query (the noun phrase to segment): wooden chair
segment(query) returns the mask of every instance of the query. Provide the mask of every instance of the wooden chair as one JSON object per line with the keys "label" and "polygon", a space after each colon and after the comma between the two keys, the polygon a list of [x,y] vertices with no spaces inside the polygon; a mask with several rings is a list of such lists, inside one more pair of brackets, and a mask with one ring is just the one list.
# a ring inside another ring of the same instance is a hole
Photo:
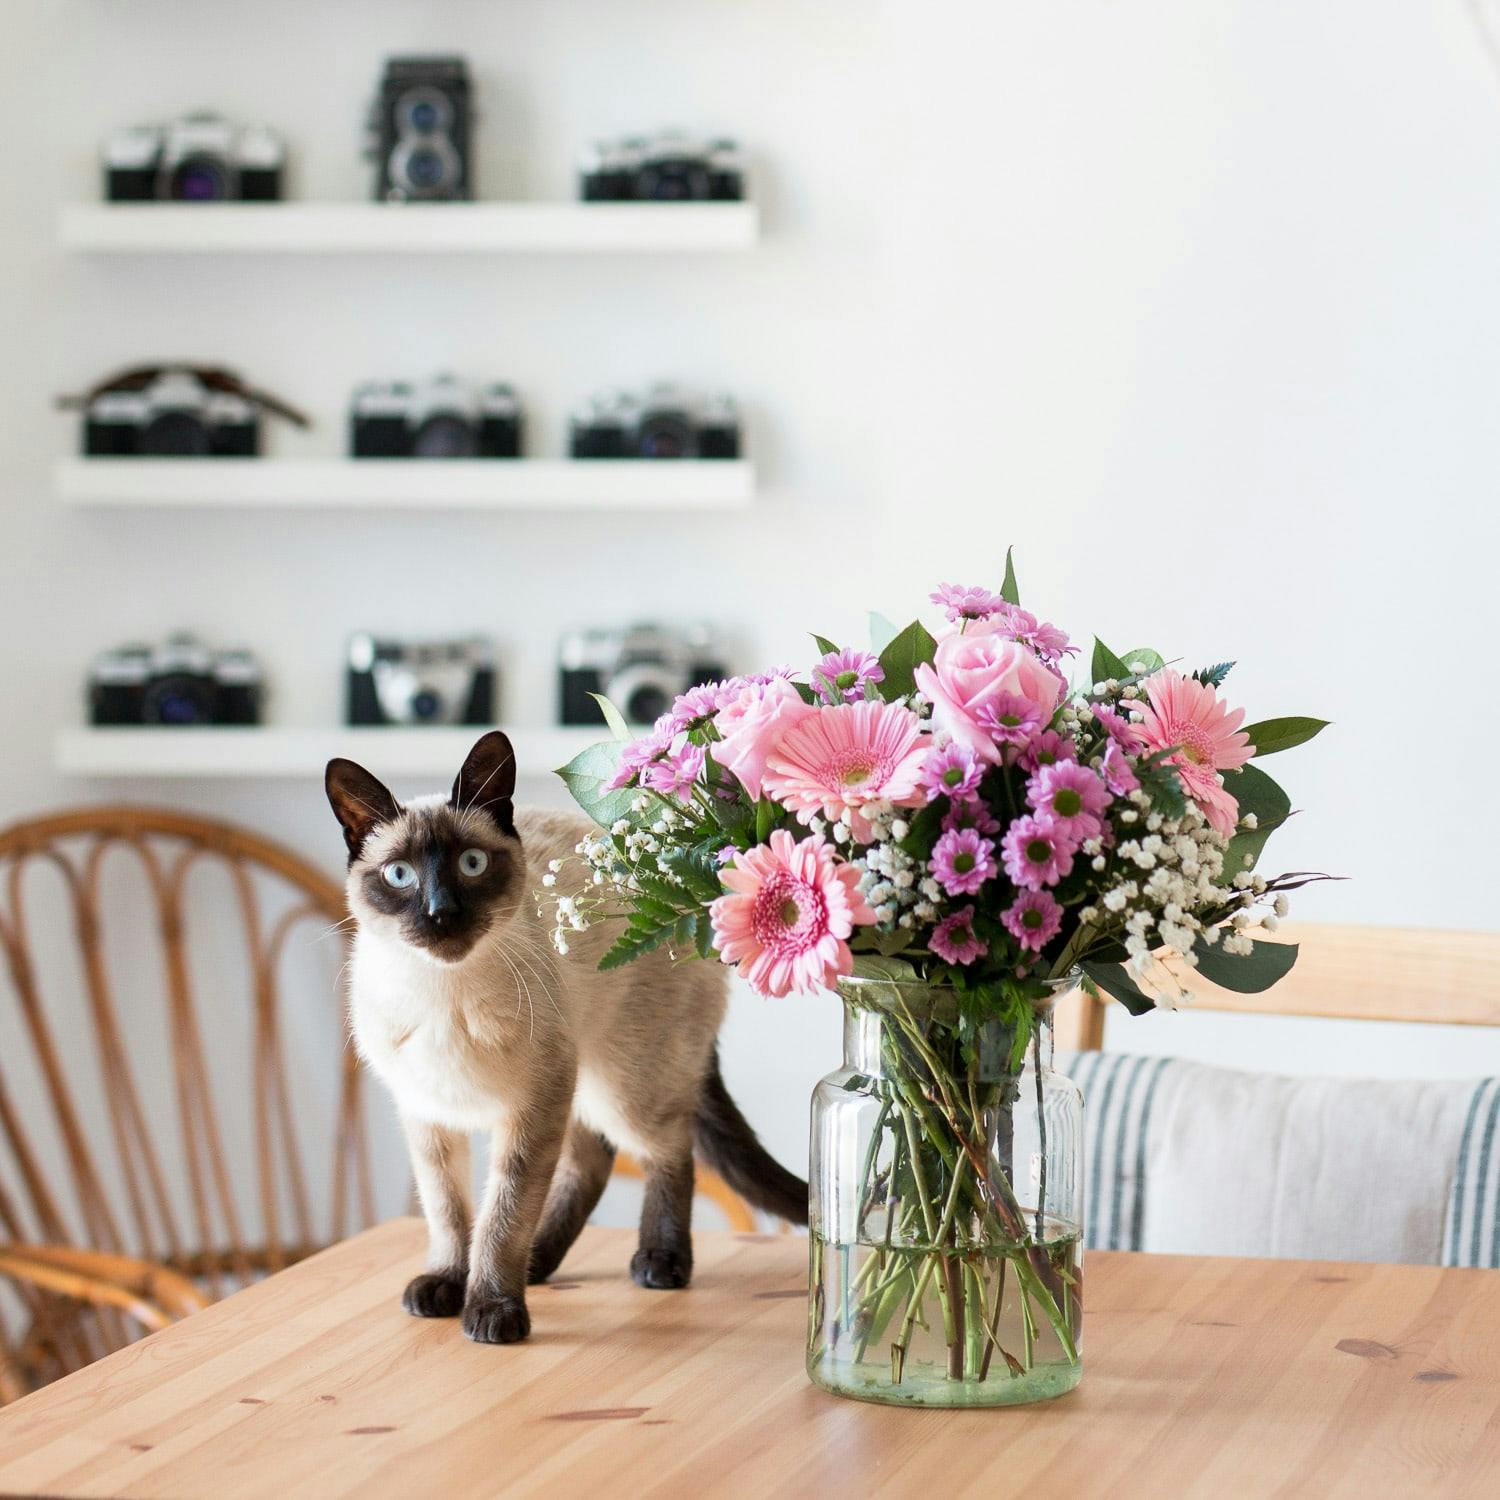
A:
{"label": "wooden chair", "polygon": [[[1299,942],[1297,965],[1276,986],[1259,994],[1236,994],[1193,977],[1186,982],[1194,997],[1187,1009],[1288,1016],[1500,1026],[1500,934],[1436,930],[1306,924],[1281,930],[1272,940]],[[1056,1037],[1058,1047],[1092,1052],[1102,1049],[1106,1004],[1077,989],[1058,1003]]]}

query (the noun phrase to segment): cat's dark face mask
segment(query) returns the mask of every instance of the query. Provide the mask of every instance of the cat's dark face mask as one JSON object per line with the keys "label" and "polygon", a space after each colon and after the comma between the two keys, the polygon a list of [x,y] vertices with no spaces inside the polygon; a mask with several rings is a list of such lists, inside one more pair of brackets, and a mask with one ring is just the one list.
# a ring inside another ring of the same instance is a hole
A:
{"label": "cat's dark face mask", "polygon": [[403,807],[371,773],[347,760],[331,761],[327,773],[328,796],[345,834],[350,863],[350,908],[362,924],[385,930],[442,963],[460,963],[495,925],[515,915],[522,893],[524,865],[513,821],[514,756],[506,736],[494,731],[482,738],[470,753],[448,799],[429,799]]}

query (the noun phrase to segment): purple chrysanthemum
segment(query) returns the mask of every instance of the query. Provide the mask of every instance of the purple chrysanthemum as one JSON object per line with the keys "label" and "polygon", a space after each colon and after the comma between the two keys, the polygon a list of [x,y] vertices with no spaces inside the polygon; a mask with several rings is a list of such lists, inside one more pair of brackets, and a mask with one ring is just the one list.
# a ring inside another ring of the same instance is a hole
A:
{"label": "purple chrysanthemum", "polygon": [[950,895],[973,895],[989,879],[997,873],[994,845],[972,828],[943,833],[934,846],[929,863],[930,872]]}
{"label": "purple chrysanthemum", "polygon": [[690,688],[674,700],[671,713],[682,728],[688,728],[698,721],[711,718],[721,706],[724,684],[717,682],[710,682]]}
{"label": "purple chrysanthemum", "polygon": [[1077,649],[1060,628],[1048,622],[1040,622],[1034,614],[1018,606],[1004,604],[995,613],[1001,632],[1009,638],[1027,646],[1045,661],[1053,663],[1066,654],[1076,654]]}
{"label": "purple chrysanthemum", "polygon": [[966,966],[988,953],[988,945],[973,932],[974,907],[970,905],[953,913],[936,927],[929,938],[929,946],[938,957],[951,964]]}
{"label": "purple chrysanthemum", "polygon": [[948,619],[955,624],[976,620],[983,620],[1007,607],[1001,597],[981,588],[942,583],[930,596],[931,601],[944,609]]}
{"label": "purple chrysanthemum", "polygon": [[1029,890],[1022,893],[1013,905],[1002,914],[1001,921],[1025,951],[1038,952],[1057,934],[1061,927],[1063,907],[1046,891]]}
{"label": "purple chrysanthemum", "polygon": [[1092,711],[1096,720],[1109,738],[1128,754],[1137,752],[1143,748],[1144,740],[1136,728],[1117,709],[1102,703],[1092,704]]}
{"label": "purple chrysanthemum", "polygon": [[985,768],[972,750],[961,742],[953,741],[928,753],[919,776],[919,783],[926,790],[929,801],[945,795],[957,802],[976,796]]}
{"label": "purple chrysanthemum", "polygon": [[1002,692],[980,706],[975,715],[976,721],[991,734],[997,743],[1021,746],[1028,744],[1041,728],[1041,717],[1037,705],[1017,694]]}
{"label": "purple chrysanthemum", "polygon": [[673,796],[684,803],[691,802],[695,785],[704,768],[705,748],[684,741],[665,756],[645,767],[642,777],[645,786],[665,796]]}
{"label": "purple chrysanthemum", "polygon": [[866,698],[866,683],[878,683],[884,680],[884,671],[876,655],[853,647],[825,654],[812,668],[810,679],[813,689],[825,703],[856,702]]}
{"label": "purple chrysanthemum", "polygon": [[1108,789],[1116,796],[1125,796],[1138,789],[1140,782],[1128,759],[1117,743],[1111,741],[1106,747],[1101,767],[1101,774]]}
{"label": "purple chrysanthemum", "polygon": [[1035,890],[1056,884],[1071,872],[1077,845],[1065,832],[1046,820],[1035,817],[1022,817],[1012,823],[1002,842],[1002,854],[1006,873],[1018,887]]}
{"label": "purple chrysanthemum", "polygon": [[655,728],[651,733],[624,745],[616,771],[605,785],[607,790],[618,790],[635,784],[636,775],[671,750],[672,735]]}
{"label": "purple chrysanthemum", "polygon": [[1033,772],[1044,766],[1077,759],[1077,750],[1072,740],[1056,731],[1048,729],[1033,737],[1019,757],[1020,767]]}
{"label": "purple chrysanthemum", "polygon": [[1075,841],[1080,841],[1096,836],[1102,828],[1102,816],[1111,799],[1110,792],[1093,770],[1075,762],[1061,762],[1040,768],[1029,780],[1026,792],[1028,802],[1039,816],[1045,818]]}
{"label": "purple chrysanthemum", "polygon": [[740,680],[740,685],[748,684],[765,686],[778,679],[792,679],[795,675],[795,669],[787,664],[766,671],[747,675]]}

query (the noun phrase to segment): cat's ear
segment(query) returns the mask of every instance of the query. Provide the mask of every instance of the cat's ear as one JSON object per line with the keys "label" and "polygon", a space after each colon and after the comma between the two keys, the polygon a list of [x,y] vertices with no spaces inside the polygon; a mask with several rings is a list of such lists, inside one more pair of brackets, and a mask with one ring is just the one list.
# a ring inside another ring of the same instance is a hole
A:
{"label": "cat's ear", "polygon": [[453,785],[450,804],[459,811],[475,808],[487,810],[506,834],[514,834],[513,800],[516,778],[516,761],[512,745],[504,733],[497,730],[483,735],[470,751]]}
{"label": "cat's ear", "polygon": [[368,835],[379,825],[393,821],[400,815],[400,807],[384,784],[361,766],[347,759],[335,758],[328,763],[325,775],[325,787],[329,802],[343,830],[351,861],[358,858]]}

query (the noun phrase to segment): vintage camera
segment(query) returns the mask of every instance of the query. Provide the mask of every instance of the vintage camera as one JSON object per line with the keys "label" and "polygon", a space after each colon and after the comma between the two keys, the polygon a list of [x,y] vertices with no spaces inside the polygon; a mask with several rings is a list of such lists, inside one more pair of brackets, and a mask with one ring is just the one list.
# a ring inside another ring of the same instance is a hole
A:
{"label": "vintage camera", "polygon": [[209,650],[194,635],[177,633],[158,646],[132,644],[100,654],[91,666],[88,683],[89,718],[95,726],[196,726],[255,725],[261,721],[263,677],[254,657],[244,649]]}
{"label": "vintage camera", "polygon": [[375,201],[404,202],[464,201],[473,198],[471,89],[466,62],[459,56],[409,57],[389,58],[371,114],[369,125],[369,152],[376,164],[374,195]]}
{"label": "vintage camera", "polygon": [[355,389],[350,416],[350,453],[357,458],[518,458],[522,452],[522,409],[512,386],[499,383],[472,389],[445,374],[423,383],[368,382]]}
{"label": "vintage camera", "polygon": [[116,132],[106,141],[103,152],[105,198],[117,202],[159,200],[191,202],[240,201],[276,201],[281,198],[286,149],[278,137],[263,127],[239,127],[212,113],[195,113],[167,126],[130,127]]}
{"label": "vintage camera", "polygon": [[83,449],[86,456],[199,457],[251,457],[260,453],[261,413],[252,401],[234,393],[214,391],[190,370],[167,370],[138,390],[105,390],[93,396],[85,408]]}
{"label": "vintage camera", "polygon": [[496,677],[492,642],[485,638],[477,637],[428,642],[402,642],[359,633],[350,641],[347,677],[347,721],[352,726],[492,725],[496,715]]}
{"label": "vintage camera", "polygon": [[669,709],[674,699],[688,688],[728,676],[722,640],[706,624],[679,629],[643,622],[624,629],[584,629],[564,636],[559,651],[560,722],[565,725],[592,725],[605,723],[602,711],[590,695],[598,692],[611,700],[631,724],[648,725]]}
{"label": "vintage camera", "polygon": [[734,140],[722,139],[698,141],[673,131],[651,136],[596,142],[586,151],[580,164],[579,189],[583,201],[740,201],[745,195],[745,169],[742,155]]}
{"label": "vintage camera", "polygon": [[569,451],[573,458],[710,459],[737,459],[741,453],[741,428],[735,404],[728,396],[695,397],[668,385],[656,385],[642,399],[625,392],[609,392],[591,399],[576,411],[570,420]]}

